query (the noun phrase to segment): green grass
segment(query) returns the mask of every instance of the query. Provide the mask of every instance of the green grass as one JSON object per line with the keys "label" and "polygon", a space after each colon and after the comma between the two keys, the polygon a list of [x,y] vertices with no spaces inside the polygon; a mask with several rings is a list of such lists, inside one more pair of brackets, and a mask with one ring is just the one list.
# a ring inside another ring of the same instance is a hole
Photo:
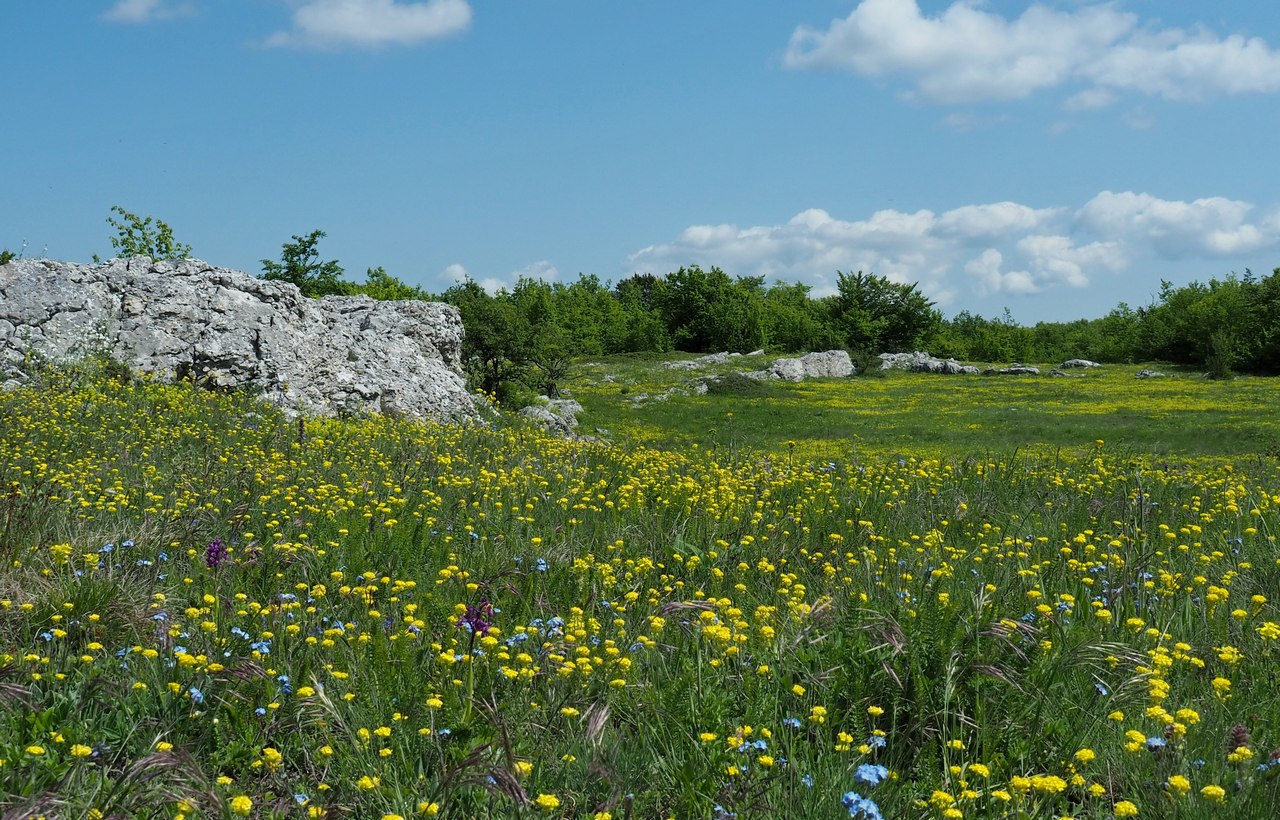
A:
{"label": "green grass", "polygon": [[1122,371],[1061,380],[905,376],[762,386],[759,398],[732,392],[633,405],[628,395],[665,390],[687,376],[638,358],[582,367],[574,392],[594,425],[614,427],[614,443],[558,440],[515,421],[456,428],[381,418],[297,422],[245,398],[77,370],[0,397],[0,812],[7,816],[305,817],[849,817],[841,796],[855,790],[890,817],[1114,817],[1270,817],[1280,795],[1272,754],[1280,746],[1279,463],[1263,449],[1276,424],[1271,382],[1137,381]]}
{"label": "green grass", "polygon": [[[767,357],[690,372],[665,369],[652,362],[602,360],[580,363],[569,389],[587,410],[582,419],[587,428],[602,427],[629,440],[662,447],[701,445],[730,446],[751,451],[783,451],[790,440],[807,456],[848,455],[877,459],[901,455],[961,457],[970,454],[1081,447],[1099,438],[1140,451],[1170,458],[1267,456],[1280,450],[1280,390],[1273,379],[1244,377],[1220,382],[1169,369],[1167,379],[1134,379],[1141,366],[1114,366],[1075,372],[1065,377],[950,376],[891,372],[883,377],[762,383],[761,395],[671,395],[662,401],[651,398],[671,389],[688,390],[688,381],[701,375],[765,367]],[[614,382],[602,381],[600,372],[614,373]],[[652,397],[636,402],[638,393]]]}

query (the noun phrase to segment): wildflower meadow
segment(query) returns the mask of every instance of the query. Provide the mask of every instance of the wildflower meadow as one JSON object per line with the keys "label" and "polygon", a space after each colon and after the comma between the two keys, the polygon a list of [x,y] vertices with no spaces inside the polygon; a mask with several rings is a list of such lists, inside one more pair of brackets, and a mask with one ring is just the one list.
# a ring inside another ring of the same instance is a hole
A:
{"label": "wildflower meadow", "polygon": [[[1280,463],[1273,454],[1194,450],[1194,440],[1221,441],[1209,424],[1159,453],[1096,434],[1048,451],[999,446],[999,422],[973,451],[878,450],[870,433],[854,448],[823,450],[776,418],[767,424],[779,441],[731,447],[732,416],[751,418],[750,400],[672,399],[714,431],[667,446],[627,438],[625,397],[587,409],[613,426],[611,441],[565,440],[510,420],[446,426],[383,417],[295,420],[252,399],[89,369],[55,371],[0,397],[0,805],[4,817],[337,818],[715,818],[1272,817],[1280,800]],[[931,413],[925,375],[890,382]],[[1059,410],[1070,429],[1087,429],[1087,417]],[[1133,413],[1142,412],[1141,384],[1129,381]],[[796,387],[818,401],[822,382]]]}

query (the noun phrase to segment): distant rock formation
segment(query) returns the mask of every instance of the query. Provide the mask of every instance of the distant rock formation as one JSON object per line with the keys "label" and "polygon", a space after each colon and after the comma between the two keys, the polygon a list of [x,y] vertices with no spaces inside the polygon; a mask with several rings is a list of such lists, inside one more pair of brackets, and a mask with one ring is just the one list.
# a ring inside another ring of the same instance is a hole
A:
{"label": "distant rock formation", "polygon": [[[743,375],[758,381],[778,379],[798,382],[808,378],[843,378],[857,374],[848,352],[841,349],[809,353],[797,358],[778,358],[766,369],[754,371],[743,371]],[[664,368],[680,370],[695,370],[709,366],[726,364],[743,355],[752,357],[765,355],[763,350],[757,350],[746,354],[723,352],[709,354],[693,359],[662,362]]]}
{"label": "distant rock formation", "polygon": [[1019,364],[1013,364],[1012,366],[1001,368],[988,368],[982,371],[982,375],[986,376],[995,375],[1040,375],[1040,370],[1038,367]]}
{"label": "distant rock formation", "polygon": [[954,359],[940,359],[932,356],[926,352],[917,351],[909,353],[884,353],[879,356],[882,362],[880,369],[885,370],[895,369],[916,372],[924,372],[954,375],[959,374],[976,375],[980,372],[977,367],[964,364]]}
{"label": "distant rock formation", "polygon": [[695,370],[708,366],[724,364],[732,359],[744,356],[754,356],[763,355],[764,350],[758,350],[745,354],[727,351],[708,354],[689,360],[675,360],[662,363],[664,368],[679,370]]}
{"label": "distant rock formation", "polygon": [[582,405],[573,399],[549,399],[541,396],[539,402],[522,408],[517,414],[533,421],[552,433],[571,438],[575,437],[578,422],[577,415],[583,411]]}
{"label": "distant rock formation", "polygon": [[796,382],[809,378],[843,378],[855,375],[855,369],[847,350],[830,350],[822,352],[814,352],[798,358],[782,358],[775,360],[769,369],[745,375],[760,378],[774,378]]}
{"label": "distant rock formation", "polygon": [[462,325],[457,309],[444,304],[414,301],[380,302],[364,296],[306,299],[293,284],[260,280],[242,272],[216,267],[198,260],[158,261],[137,257],[89,265],[22,259],[0,267],[0,382],[11,388],[23,382],[33,359],[64,363],[101,350],[135,370],[154,373],[167,380],[187,378],[214,388],[247,388],[292,411],[313,414],[379,412],[452,421],[476,417],[477,407],[460,372]]}

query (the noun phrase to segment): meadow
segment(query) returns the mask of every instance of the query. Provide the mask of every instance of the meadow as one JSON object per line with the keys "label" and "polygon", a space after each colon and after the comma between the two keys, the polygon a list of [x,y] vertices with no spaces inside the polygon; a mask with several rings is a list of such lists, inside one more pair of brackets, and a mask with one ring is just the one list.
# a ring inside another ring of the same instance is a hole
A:
{"label": "meadow", "polygon": [[447,817],[698,818],[1271,817],[1280,798],[1280,580],[1276,386],[1272,381],[1137,380],[1114,367],[1077,378],[1013,380],[897,375],[635,402],[689,377],[639,357],[579,363],[567,385],[584,406],[583,432],[607,428],[608,441],[565,441],[506,418],[454,427],[383,418],[293,420],[253,400],[86,367],[48,372],[0,398],[0,807],[5,817]]}

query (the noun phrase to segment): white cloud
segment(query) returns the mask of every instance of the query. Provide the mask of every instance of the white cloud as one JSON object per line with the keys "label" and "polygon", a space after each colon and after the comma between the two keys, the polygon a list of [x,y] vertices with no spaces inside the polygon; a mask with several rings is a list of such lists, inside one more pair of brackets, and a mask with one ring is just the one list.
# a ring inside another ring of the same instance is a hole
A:
{"label": "white cloud", "polygon": [[171,0],[119,0],[103,14],[103,18],[114,22],[131,23],[144,23],[187,15],[194,12],[194,5],[189,2],[171,2]]}
{"label": "white cloud", "polygon": [[398,2],[394,0],[307,0],[292,13],[292,30],[275,33],[265,42],[273,46],[318,47],[354,46],[359,47],[378,47],[386,45],[409,45],[458,33],[466,29],[470,23],[472,12],[467,0],[426,0],[422,2]]}
{"label": "white cloud", "polygon": [[736,276],[758,276],[810,284],[816,297],[834,292],[836,270],[874,272],[900,282],[919,282],[922,291],[945,307],[964,292],[1030,294],[1061,288],[1079,289],[1139,267],[1137,263],[1158,257],[1181,260],[1220,259],[1280,246],[1280,208],[1251,221],[1252,204],[1215,197],[1188,202],[1163,200],[1146,193],[1100,193],[1082,206],[1039,208],[1011,201],[967,205],[943,212],[882,210],[860,220],[842,220],[819,208],[804,210],[781,224],[745,227],[729,224],[688,226],[671,242],[646,246],[627,258],[629,270],[662,274],[687,264],[716,265]]}
{"label": "white cloud", "polygon": [[1002,115],[998,116],[987,116],[979,115],[973,112],[953,112],[943,117],[941,121],[943,125],[958,132],[964,133],[991,128],[1006,122],[1008,118]]}
{"label": "white cloud", "polygon": [[516,270],[510,276],[512,283],[522,278],[551,282],[556,281],[559,277],[558,269],[550,262],[546,260],[539,260]]}
{"label": "white cloud", "polygon": [[1200,198],[1190,202],[1164,200],[1145,193],[1103,191],[1085,204],[1078,213],[1078,223],[1094,234],[1107,238],[1145,241],[1164,258],[1177,259],[1190,255],[1214,258],[1252,252],[1274,245],[1280,237],[1280,227],[1274,214],[1254,223],[1247,222],[1247,217],[1254,207],[1251,203],[1219,197]]}
{"label": "white cloud", "polygon": [[1015,233],[1029,231],[1045,224],[1059,213],[1060,209],[1036,209],[1017,203],[1006,201],[992,204],[963,206],[946,212],[937,220],[936,228],[939,234],[973,242],[984,242],[995,241]]}
{"label": "white cloud", "polygon": [[846,18],[834,20],[825,30],[802,25],[793,32],[783,61],[791,68],[847,70],[871,78],[904,77],[913,87],[912,95],[943,103],[1023,99],[1039,91],[1071,85],[1084,86],[1065,103],[1071,111],[1108,106],[1119,92],[1129,91],[1175,99],[1199,99],[1219,94],[1280,92],[1280,54],[1263,40],[1234,35],[1221,38],[1206,30],[1156,29],[1110,3],[1075,6],[1065,12],[1034,3],[1014,20],[981,9],[978,0],[958,0],[936,16],[924,16],[915,0],[863,0]]}
{"label": "white cloud", "polygon": [[1110,89],[1094,87],[1084,89],[1067,99],[1064,104],[1064,108],[1069,111],[1083,111],[1103,108],[1112,104],[1116,99],[1116,93]]}
{"label": "white cloud", "polygon": [[1124,113],[1121,118],[1126,125],[1135,130],[1144,130],[1152,127],[1155,123],[1155,119],[1141,105]]}
{"label": "white cloud", "polygon": [[[555,265],[546,260],[539,260],[512,271],[506,277],[492,276],[483,277],[474,280],[488,293],[494,295],[503,290],[511,291],[522,278],[551,282],[559,281],[560,275]],[[455,285],[473,277],[463,265],[456,263],[446,267],[441,278]]]}

